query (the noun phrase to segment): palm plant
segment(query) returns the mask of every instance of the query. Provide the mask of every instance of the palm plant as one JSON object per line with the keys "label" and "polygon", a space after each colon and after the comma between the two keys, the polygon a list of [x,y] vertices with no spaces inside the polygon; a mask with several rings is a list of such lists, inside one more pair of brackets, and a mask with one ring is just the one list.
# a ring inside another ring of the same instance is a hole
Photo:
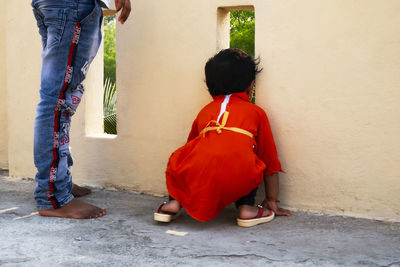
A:
{"label": "palm plant", "polygon": [[104,132],[108,134],[117,134],[116,123],[116,85],[108,78],[107,78],[104,85],[103,107],[104,121]]}

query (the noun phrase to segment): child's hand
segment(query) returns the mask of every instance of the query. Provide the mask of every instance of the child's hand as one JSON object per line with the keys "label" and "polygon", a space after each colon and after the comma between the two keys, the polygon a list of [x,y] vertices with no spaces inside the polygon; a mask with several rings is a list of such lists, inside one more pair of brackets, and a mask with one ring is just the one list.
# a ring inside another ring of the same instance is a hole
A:
{"label": "child's hand", "polygon": [[291,211],[287,210],[288,209],[279,208],[277,204],[280,201],[277,201],[265,199],[262,204],[262,206],[267,208],[271,210],[275,213],[276,216],[289,216],[291,215]]}

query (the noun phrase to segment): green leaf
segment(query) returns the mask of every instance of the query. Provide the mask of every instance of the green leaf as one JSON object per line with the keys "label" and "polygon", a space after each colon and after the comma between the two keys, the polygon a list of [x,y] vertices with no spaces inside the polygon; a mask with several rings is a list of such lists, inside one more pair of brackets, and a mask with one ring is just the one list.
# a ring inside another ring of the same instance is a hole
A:
{"label": "green leaf", "polygon": [[110,134],[117,134],[116,125],[116,87],[115,83],[110,80],[112,79],[107,78],[104,85],[103,107],[104,121],[104,132]]}
{"label": "green leaf", "polygon": [[111,115],[104,117],[104,132],[108,134],[117,134],[116,125],[116,114],[111,114]]}
{"label": "green leaf", "polygon": [[116,21],[115,16],[111,16],[113,17],[106,17],[105,21],[104,22],[104,53],[104,82],[108,79],[115,83],[116,81],[116,68],[115,37]]}

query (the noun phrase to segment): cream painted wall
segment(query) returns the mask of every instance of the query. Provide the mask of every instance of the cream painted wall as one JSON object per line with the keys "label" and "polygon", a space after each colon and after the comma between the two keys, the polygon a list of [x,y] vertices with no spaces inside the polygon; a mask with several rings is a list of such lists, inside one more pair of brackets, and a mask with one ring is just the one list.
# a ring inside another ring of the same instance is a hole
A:
{"label": "cream painted wall", "polygon": [[[120,188],[161,195],[166,195],[164,172],[170,153],[184,143],[192,122],[199,109],[210,100],[204,82],[203,68],[206,60],[227,43],[221,36],[224,29],[217,26],[218,8],[243,5],[256,7],[256,54],[261,56],[264,71],[257,79],[257,102],[269,115],[281,160],[287,173],[281,175],[281,201],[285,206],[296,209],[395,221],[400,221],[400,168],[398,164],[400,158],[399,135],[400,37],[399,19],[400,2],[396,0],[326,0],[283,1],[261,0],[177,0],[165,1],[134,0],[132,17],[126,24],[117,28],[118,136],[101,135],[101,54],[91,68],[87,82],[85,100],[73,120],[71,144],[75,162],[73,171],[75,182],[91,185]],[[40,58],[40,43],[29,7],[23,7],[24,20],[7,20],[7,43],[7,58],[18,55],[19,62],[7,61],[7,79],[10,138],[9,147],[11,175],[33,177],[31,142],[34,112],[37,99],[37,88],[39,84]],[[7,2],[9,14],[16,14],[19,5]],[[26,79],[18,79],[21,68]],[[224,21],[220,11],[219,21]]]}
{"label": "cream painted wall", "polygon": [[330,1],[308,0],[304,1],[259,1],[256,7],[256,40],[258,53],[263,59],[264,74],[260,75],[257,101],[270,115],[282,161],[287,172],[282,178],[282,196],[287,206],[329,213],[400,221],[400,144],[399,140],[400,132],[400,90],[400,2],[396,0],[382,1],[369,0],[361,1],[334,0]]}
{"label": "cream painted wall", "polygon": [[8,130],[7,107],[7,95],[6,84],[7,84],[6,77],[7,79],[6,70],[6,44],[5,39],[6,35],[5,31],[6,21],[6,14],[5,1],[0,1],[0,95],[4,97],[0,97],[0,168],[7,169],[8,167]]}
{"label": "cream painted wall", "polygon": [[9,170],[12,176],[23,177],[34,177],[33,150],[33,124],[35,113],[37,103],[39,99],[41,56],[40,51],[41,47],[41,43],[31,7],[29,3],[25,5],[12,1],[4,1],[6,12],[6,21],[7,83],[8,115],[9,140],[8,147]]}

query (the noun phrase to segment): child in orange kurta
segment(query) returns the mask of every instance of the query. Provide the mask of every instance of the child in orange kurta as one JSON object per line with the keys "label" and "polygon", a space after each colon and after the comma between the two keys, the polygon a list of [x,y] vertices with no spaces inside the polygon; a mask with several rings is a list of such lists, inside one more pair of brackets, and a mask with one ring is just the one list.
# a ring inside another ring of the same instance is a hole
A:
{"label": "child in orange kurta", "polygon": [[[166,172],[166,178],[167,188],[170,195],[170,202],[162,204],[154,215],[154,220],[168,222],[178,215],[179,210],[184,207],[190,216],[200,221],[207,221],[213,219],[227,205],[234,202],[239,209],[238,225],[247,227],[272,220],[275,215],[290,215],[290,211],[278,208],[278,172],[282,170],[266,113],[259,107],[251,103],[249,99],[252,95],[255,77],[258,72],[257,63],[253,58],[242,51],[237,49],[224,49],[208,61],[205,68],[207,86],[214,100],[201,110],[194,122],[186,144],[174,152],[169,160]],[[264,179],[265,184],[266,196],[262,206],[254,207],[254,199],[257,188]]]}

